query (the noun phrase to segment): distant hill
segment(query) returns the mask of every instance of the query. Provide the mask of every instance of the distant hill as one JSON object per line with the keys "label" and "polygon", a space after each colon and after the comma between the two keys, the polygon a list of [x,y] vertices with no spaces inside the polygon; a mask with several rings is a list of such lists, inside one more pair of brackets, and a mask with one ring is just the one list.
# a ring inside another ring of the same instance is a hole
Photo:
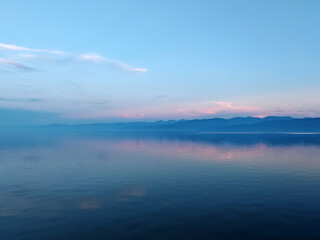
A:
{"label": "distant hill", "polygon": [[320,132],[320,118],[303,118],[281,117],[270,116],[265,118],[245,117],[239,117],[227,119],[221,118],[187,120],[173,121],[175,120],[166,121],[144,122],[113,123],[99,123],[91,124],[69,125],[63,125],[57,124],[45,126],[46,128],[75,129],[93,129],[116,130],[148,130],[169,131],[173,130],[186,131],[217,132]]}

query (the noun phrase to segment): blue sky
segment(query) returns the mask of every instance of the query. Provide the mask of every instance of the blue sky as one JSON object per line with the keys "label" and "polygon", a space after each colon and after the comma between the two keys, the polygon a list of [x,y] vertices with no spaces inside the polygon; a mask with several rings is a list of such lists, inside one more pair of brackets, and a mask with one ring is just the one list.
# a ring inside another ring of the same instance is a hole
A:
{"label": "blue sky", "polygon": [[316,0],[235,1],[177,1],[62,1],[2,0],[0,10],[0,114],[5,117],[0,123],[5,124],[21,115],[28,116],[28,122],[37,124],[41,122],[89,122],[221,117],[283,115],[316,117],[320,115],[320,2]]}

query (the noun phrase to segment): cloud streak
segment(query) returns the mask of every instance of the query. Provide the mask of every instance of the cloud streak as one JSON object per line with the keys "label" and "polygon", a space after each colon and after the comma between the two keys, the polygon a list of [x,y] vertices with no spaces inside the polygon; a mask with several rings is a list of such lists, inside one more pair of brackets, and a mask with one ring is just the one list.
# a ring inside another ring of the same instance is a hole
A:
{"label": "cloud streak", "polygon": [[102,64],[113,66],[122,70],[127,71],[144,73],[148,71],[147,70],[146,68],[139,68],[131,66],[125,63],[118,60],[108,59],[96,54],[84,54],[79,56],[79,60],[83,62],[88,62]]}
{"label": "cloud streak", "polygon": [[[112,67],[123,71],[140,73],[144,73],[148,71],[148,69],[139,67],[132,66],[122,61],[114,59],[107,58],[96,54],[74,54],[63,51],[42,49],[29,48],[15,45],[9,44],[0,43],[0,49],[3,52],[9,53],[9,59],[1,59],[0,64],[16,67],[14,68],[27,71],[34,71],[37,69],[26,66],[25,62],[29,63],[29,61],[41,63],[51,63],[55,62],[57,63],[61,62],[66,63],[66,62],[73,63],[87,63],[103,65],[107,67]],[[17,53],[19,54],[10,54],[11,52]]]}
{"label": "cloud streak", "polygon": [[53,50],[41,49],[28,48],[14,45],[12,44],[8,44],[0,43],[0,49],[2,49],[14,51],[20,51],[37,52],[45,52],[53,54],[66,54],[66,52],[62,51]]}
{"label": "cloud streak", "polygon": [[0,65],[11,68],[13,67],[15,69],[19,70],[32,72],[33,71],[40,71],[35,68],[30,67],[21,63],[14,61],[3,59],[0,58]]}
{"label": "cloud streak", "polygon": [[39,102],[43,102],[43,99],[35,98],[26,98],[22,99],[10,98],[6,98],[0,97],[0,101],[11,102],[23,102],[30,103]]}

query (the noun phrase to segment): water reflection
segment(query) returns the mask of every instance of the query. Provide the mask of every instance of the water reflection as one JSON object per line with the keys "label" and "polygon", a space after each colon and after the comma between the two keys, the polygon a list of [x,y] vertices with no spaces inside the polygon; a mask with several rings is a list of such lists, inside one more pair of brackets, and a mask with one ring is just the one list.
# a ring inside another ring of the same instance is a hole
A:
{"label": "water reflection", "polygon": [[274,238],[281,236],[292,239],[312,239],[320,236],[318,225],[320,221],[320,135],[256,134],[208,134],[172,133],[132,133],[74,132],[64,133],[37,131],[20,133],[7,131],[0,134],[0,232],[5,239],[86,239],[91,238],[100,239],[193,239],[219,237],[232,240],[236,236],[243,239]]}
{"label": "water reflection", "polygon": [[77,209],[86,210],[91,210],[120,202],[126,201],[134,197],[141,197],[146,195],[147,191],[144,187],[138,186],[129,186],[121,188],[115,190],[110,193],[106,193],[98,195],[68,196],[62,200],[61,196],[47,195],[32,194],[31,191],[26,190],[24,191],[4,192],[0,194],[0,217],[5,217],[23,215],[30,215],[47,213],[55,214],[62,211],[68,211]]}

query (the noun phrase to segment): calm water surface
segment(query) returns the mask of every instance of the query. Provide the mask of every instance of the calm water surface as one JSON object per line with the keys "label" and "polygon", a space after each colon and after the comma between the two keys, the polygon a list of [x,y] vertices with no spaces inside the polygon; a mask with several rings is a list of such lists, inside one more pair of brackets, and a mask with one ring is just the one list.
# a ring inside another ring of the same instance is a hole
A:
{"label": "calm water surface", "polygon": [[0,239],[42,240],[87,239],[140,239],[320,239],[320,135],[270,134],[155,133],[57,132],[41,130],[33,131],[8,131],[0,130]]}

